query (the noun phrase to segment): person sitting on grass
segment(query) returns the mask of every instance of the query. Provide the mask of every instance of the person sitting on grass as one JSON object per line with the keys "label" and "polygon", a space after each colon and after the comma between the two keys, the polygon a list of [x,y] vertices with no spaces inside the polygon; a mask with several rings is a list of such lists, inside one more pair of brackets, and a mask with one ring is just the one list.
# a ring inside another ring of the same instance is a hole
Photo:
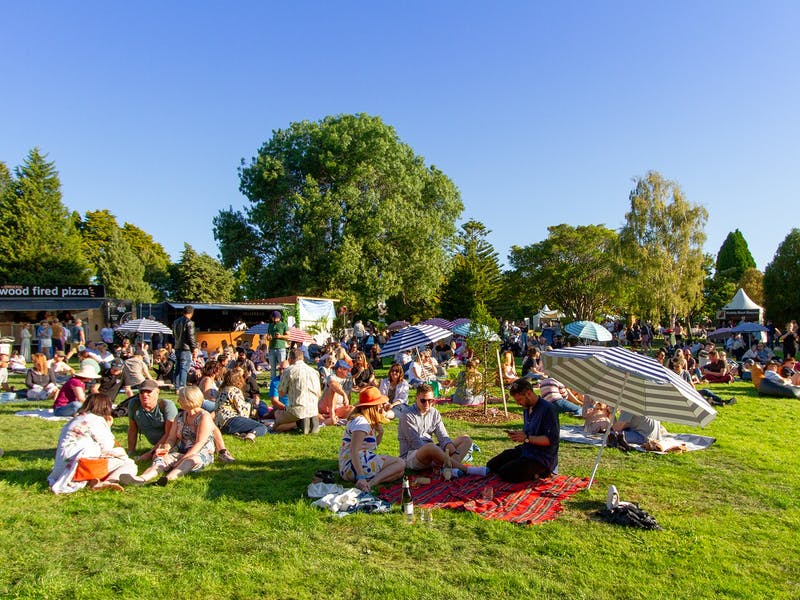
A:
{"label": "person sitting on grass", "polygon": [[516,370],[515,360],[513,352],[507,349],[503,354],[502,361],[503,359],[502,370],[502,378],[505,385],[513,383],[518,377]]}
{"label": "person sitting on grass", "polygon": [[780,385],[785,385],[794,386],[791,377],[784,377],[781,372],[781,363],[776,360],[771,360],[766,363],[764,371],[764,379]]}
{"label": "person sitting on grass", "polygon": [[73,416],[79,411],[86,399],[86,383],[100,378],[99,374],[91,367],[83,367],[69,380],[60,388],[53,405],[53,411],[55,416]]}
{"label": "person sitting on grass", "polygon": [[408,399],[410,387],[407,381],[404,379],[402,366],[397,363],[393,363],[388,372],[387,377],[382,380],[379,386],[379,392],[388,398],[388,406],[384,409],[384,415],[390,420],[403,413],[409,408]]}
{"label": "person sitting on grass", "polygon": [[483,378],[481,373],[477,369],[478,363],[477,359],[467,359],[464,370],[459,373],[455,382],[455,390],[451,397],[451,401],[455,404],[467,406],[471,406],[483,404],[485,400],[483,387]]}
{"label": "person sitting on grass", "polygon": [[521,431],[507,431],[508,438],[519,445],[508,449],[486,462],[489,472],[497,474],[503,481],[518,483],[549,476],[557,471],[560,430],[558,414],[554,406],[538,396],[529,380],[521,377],[511,385],[510,394],[523,409],[523,427]]}
{"label": "person sitting on grass", "polygon": [[256,437],[265,435],[268,431],[267,427],[258,421],[251,418],[251,403],[245,399],[243,391],[246,383],[244,369],[240,366],[236,366],[226,372],[223,378],[223,384],[216,401],[215,418],[216,424],[223,433],[227,433],[249,442],[254,442]]}
{"label": "person sitting on grass", "polygon": [[[133,456],[137,448],[138,438],[140,432],[154,448],[168,439],[179,411],[171,400],[159,399],[159,387],[157,382],[153,380],[146,380],[140,387],[139,394],[131,398],[128,405],[128,415],[129,419],[127,436],[128,444],[127,453]],[[226,448],[221,432],[214,424],[213,433],[219,460],[224,463],[229,463],[235,460]],[[152,460],[153,456],[153,450],[133,458],[138,462]]]}
{"label": "person sitting on grass", "polygon": [[603,433],[607,432],[611,422],[611,409],[607,404],[594,400],[588,393],[583,396],[582,415],[585,421],[584,431],[590,434]]}
{"label": "person sitting on grass", "polygon": [[725,353],[719,353],[713,349],[709,354],[709,361],[702,370],[703,379],[710,383],[732,383],[734,378],[729,371]]}
{"label": "person sitting on grass", "polygon": [[396,457],[376,453],[377,447],[381,442],[384,432],[383,426],[388,420],[383,413],[382,407],[390,400],[374,387],[367,387],[359,395],[359,402],[354,407],[344,431],[339,451],[339,473],[345,481],[355,481],[355,487],[368,493],[374,485],[400,478],[405,470],[405,461]]}
{"label": "person sitting on grass", "polygon": [[27,398],[33,400],[39,400],[54,399],[59,392],[54,373],[48,368],[46,356],[42,353],[35,353],[32,357],[32,367],[27,370],[25,383],[27,390]]}
{"label": "person sitting on grass", "polygon": [[338,360],[334,366],[334,373],[328,377],[323,394],[318,403],[319,414],[322,418],[325,425],[335,425],[348,418],[353,409],[350,403],[350,394],[353,388],[353,381],[349,375],[350,367],[344,360]]}
{"label": "person sitting on grass", "polygon": [[[415,404],[400,417],[398,427],[398,437],[400,449],[400,457],[404,459],[408,468],[414,470],[420,470],[435,466],[456,468],[471,474],[480,474],[484,471],[474,471],[475,468],[464,465],[463,461],[472,447],[472,439],[465,434],[451,441],[440,414],[434,406],[434,394],[431,385],[423,383],[416,388]],[[436,436],[437,444],[432,440]]]}
{"label": "person sitting on grass", "polygon": [[358,393],[369,386],[377,387],[377,383],[374,376],[374,371],[371,365],[367,362],[366,355],[361,350],[355,353],[354,362],[351,372],[353,387],[352,391]]}
{"label": "person sitting on grass", "polygon": [[573,416],[580,417],[582,408],[582,401],[569,389],[561,382],[551,377],[547,377],[539,382],[540,395],[542,399],[552,404],[558,413],[567,413]]}
{"label": "person sitting on grass", "polygon": [[212,463],[214,459],[214,426],[211,414],[202,409],[203,393],[197,386],[188,386],[178,389],[178,402],[183,410],[177,417],[166,440],[159,441],[153,451],[154,457],[152,465],[139,476],[132,474],[124,474],[119,478],[121,485],[142,485],[158,477],[157,485],[165,486],[180,477],[189,473],[201,470]]}
{"label": "person sitting on grass", "polygon": [[304,434],[309,432],[315,434],[319,432],[319,425],[318,404],[320,396],[320,380],[316,369],[306,364],[302,350],[294,349],[289,352],[289,367],[285,369],[280,379],[278,390],[279,395],[288,397],[289,404],[286,410],[275,410],[275,424],[274,431],[279,432],[287,432],[296,428],[298,422],[302,422]]}
{"label": "person sitting on grass", "polygon": [[540,348],[531,345],[528,349],[522,364],[521,373],[522,377],[528,378],[530,380],[542,380],[545,376],[542,367],[542,362]]}
{"label": "person sitting on grass", "polygon": [[60,353],[56,352],[54,356],[48,363],[48,368],[53,373],[57,385],[62,385],[71,378],[75,371],[68,363],[64,353]]}
{"label": "person sitting on grass", "polygon": [[111,430],[113,419],[111,415],[112,405],[108,396],[101,394],[91,394],[75,416],[62,428],[57,445],[54,467],[48,477],[48,482],[52,491],[57,494],[71,493],[88,486],[94,490],[107,489],[122,490],[117,483],[122,477],[134,475],[137,469],[135,464],[118,445]]}
{"label": "person sitting on grass", "polygon": [[[693,387],[698,383],[695,378],[686,368],[686,361],[682,354],[678,353],[670,360],[670,369]],[[734,404],[736,403],[735,396],[726,401],[719,396],[708,389],[700,389],[696,391],[707,400],[710,404],[720,406]]]}

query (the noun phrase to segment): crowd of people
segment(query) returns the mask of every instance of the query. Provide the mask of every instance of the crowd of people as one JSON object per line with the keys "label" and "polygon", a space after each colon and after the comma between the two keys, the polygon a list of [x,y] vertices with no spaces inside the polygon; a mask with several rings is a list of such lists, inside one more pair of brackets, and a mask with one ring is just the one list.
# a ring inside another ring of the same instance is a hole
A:
{"label": "crowd of people", "polygon": [[[254,350],[246,346],[210,349],[196,341],[190,305],[173,325],[175,344],[165,344],[151,355],[147,343],[126,341],[110,349],[105,342],[82,345],[76,366],[70,366],[66,349],[34,353],[26,373],[26,396],[32,399],[52,400],[54,415],[73,417],[61,433],[55,468],[49,480],[55,492],[69,492],[85,487],[111,489],[154,481],[163,485],[218,460],[223,463],[235,460],[224,444],[226,434],[251,442],[270,433],[318,433],[322,427],[343,427],[338,466],[341,477],[363,490],[397,478],[405,471],[432,468],[477,474],[492,472],[511,482],[554,474],[557,468],[559,414],[580,418],[587,433],[606,433],[610,443],[624,449],[631,444],[660,439],[665,430],[657,420],[633,414],[612,415],[609,406],[572,390],[545,372],[540,353],[552,348],[544,339],[526,335],[521,373],[517,373],[514,349],[504,350],[497,381],[524,410],[523,428],[506,435],[516,445],[490,460],[485,468],[470,466],[472,440],[464,435],[451,439],[435,406],[440,401],[472,406],[491,401],[478,358],[461,339],[396,354],[385,378],[377,380],[375,371],[383,366],[376,335],[313,347],[290,344],[281,312],[273,313],[266,338]],[[726,383],[747,375],[749,363],[762,365],[766,377],[788,385],[800,385],[800,374],[791,352],[796,352],[797,325],[792,322],[776,340],[783,345],[787,359],[778,363],[768,343],[756,342],[735,361],[712,343],[703,344],[681,337],[655,352],[655,359],[694,387],[713,405],[733,404],[701,386],[705,383]],[[107,439],[113,414],[128,416],[127,450],[109,449]],[[397,420],[399,456],[378,453],[384,434],[383,424]],[[104,468],[81,480],[85,467],[78,458],[105,463]],[[177,389],[178,404],[158,396],[163,388]],[[464,365],[453,382],[447,379],[447,370],[454,365]],[[143,435],[153,449],[137,455],[138,443]],[[12,367],[8,356],[0,356],[0,371]],[[269,382],[259,385],[257,374],[269,370]],[[261,399],[261,386],[268,387],[268,398]],[[148,463],[140,475],[136,463]],[[114,407],[118,394],[126,399]]]}

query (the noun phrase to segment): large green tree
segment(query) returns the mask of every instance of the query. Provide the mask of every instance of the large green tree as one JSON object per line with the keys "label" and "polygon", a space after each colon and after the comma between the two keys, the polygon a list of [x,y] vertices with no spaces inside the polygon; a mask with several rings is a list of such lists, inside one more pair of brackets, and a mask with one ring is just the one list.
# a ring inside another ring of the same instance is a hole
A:
{"label": "large green tree", "polygon": [[780,244],[772,260],[765,269],[763,281],[764,300],[768,317],[777,323],[785,323],[800,316],[800,295],[798,291],[800,287],[800,229],[794,228]]}
{"label": "large green tree", "polygon": [[461,226],[458,242],[458,253],[454,256],[452,269],[444,286],[440,303],[442,316],[446,318],[456,318],[471,315],[479,298],[490,312],[496,315],[497,300],[502,289],[503,280],[497,253],[486,238],[492,232],[477,220],[469,220]]}
{"label": "large green tree", "polygon": [[179,262],[170,266],[172,287],[170,289],[170,297],[181,302],[215,303],[231,301],[233,295],[234,281],[233,275],[217,260],[205,253],[199,254],[186,242]]}
{"label": "large green tree", "polygon": [[751,254],[747,243],[742,233],[737,228],[734,232],[730,232],[721,246],[717,255],[716,266],[716,276],[725,278],[731,281],[738,282],[747,269],[756,267],[755,261]]}
{"label": "large green tree", "polygon": [[90,268],[81,251],[80,238],[71,215],[62,202],[61,186],[56,167],[35,147],[30,151],[22,165],[16,167],[12,177],[5,164],[0,163],[0,260],[0,277],[4,282],[26,284],[85,284],[89,282]]}
{"label": "large green tree", "polygon": [[121,298],[144,303],[153,302],[155,298],[153,289],[144,280],[145,267],[140,257],[124,237],[120,229],[112,229],[110,240],[101,247],[97,259],[97,272],[98,280],[102,282],[105,287],[107,296],[115,298]]}
{"label": "large green tree", "polygon": [[743,274],[737,285],[742,288],[749,297],[756,303],[763,306],[764,300],[764,286],[763,284],[764,276],[762,272],[755,268],[748,268]]}
{"label": "large green tree", "polygon": [[548,303],[551,308],[557,308],[575,320],[595,320],[604,312],[612,310],[618,306],[620,293],[617,278],[618,267],[615,258],[617,233],[601,225],[573,226],[562,224],[548,227],[549,235],[545,240],[525,247],[512,246],[509,261],[522,285],[533,294]]}
{"label": "large green tree", "polygon": [[679,316],[686,316],[701,305],[704,279],[704,256],[702,248],[706,238],[704,229],[708,213],[703,206],[689,203],[677,183],[666,179],[659,172],[649,171],[645,177],[637,178],[630,194],[630,211],[625,215],[626,222],[620,232],[620,254],[625,265],[625,282],[629,292],[629,305],[633,312],[649,318],[658,318],[664,314],[674,321]]}
{"label": "large green tree", "polygon": [[337,290],[351,290],[357,306],[373,306],[381,301],[398,295],[405,304],[429,297],[440,287],[447,269],[456,231],[455,222],[463,208],[457,188],[452,181],[401,141],[394,129],[377,117],[362,114],[330,116],[318,122],[302,121],[275,132],[249,163],[240,169],[240,190],[251,201],[242,218],[225,210],[215,222],[215,236],[221,243],[222,262],[236,269],[243,261],[226,236],[223,225],[233,224],[253,236],[239,240],[257,260],[258,272],[253,274],[259,296],[291,293],[322,295]]}

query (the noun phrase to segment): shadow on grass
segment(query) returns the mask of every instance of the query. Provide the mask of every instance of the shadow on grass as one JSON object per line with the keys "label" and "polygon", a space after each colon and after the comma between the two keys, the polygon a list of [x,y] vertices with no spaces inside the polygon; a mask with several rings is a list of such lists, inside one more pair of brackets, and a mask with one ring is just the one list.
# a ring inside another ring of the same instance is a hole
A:
{"label": "shadow on grass", "polygon": [[307,487],[316,471],[321,469],[338,471],[338,461],[312,458],[302,458],[276,461],[250,461],[246,463],[247,469],[231,469],[219,468],[210,473],[207,496],[210,500],[222,497],[231,497],[244,501],[253,501],[277,503],[286,502],[293,502],[304,496]]}
{"label": "shadow on grass", "polygon": [[0,470],[0,481],[4,481],[10,485],[21,486],[35,486],[41,488],[41,491],[48,489],[47,481],[47,477],[50,473],[50,469],[26,469],[22,470]]}

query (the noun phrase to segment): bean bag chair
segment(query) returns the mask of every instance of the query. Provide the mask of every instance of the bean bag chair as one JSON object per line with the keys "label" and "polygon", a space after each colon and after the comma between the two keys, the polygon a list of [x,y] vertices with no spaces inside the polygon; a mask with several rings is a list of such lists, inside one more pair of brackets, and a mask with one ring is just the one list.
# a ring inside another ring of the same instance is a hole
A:
{"label": "bean bag chair", "polygon": [[791,398],[800,399],[800,386],[793,386],[779,383],[763,378],[758,387],[758,394],[766,396],[784,397]]}

